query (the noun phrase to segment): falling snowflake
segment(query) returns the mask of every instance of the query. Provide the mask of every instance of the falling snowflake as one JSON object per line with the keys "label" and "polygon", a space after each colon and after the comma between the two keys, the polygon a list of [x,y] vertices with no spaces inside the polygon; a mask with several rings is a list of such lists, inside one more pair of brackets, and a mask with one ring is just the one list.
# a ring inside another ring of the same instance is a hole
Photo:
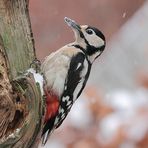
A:
{"label": "falling snowflake", "polygon": [[126,12],[124,12],[122,16],[124,19],[126,16]]}

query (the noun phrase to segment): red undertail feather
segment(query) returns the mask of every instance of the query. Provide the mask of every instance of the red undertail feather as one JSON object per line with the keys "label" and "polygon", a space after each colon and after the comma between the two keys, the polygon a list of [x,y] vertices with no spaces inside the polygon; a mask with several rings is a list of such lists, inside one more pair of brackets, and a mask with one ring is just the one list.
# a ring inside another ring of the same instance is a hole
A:
{"label": "red undertail feather", "polygon": [[45,121],[44,119],[45,123],[52,117],[55,116],[58,110],[59,106],[59,100],[57,95],[52,92],[50,92],[46,90],[45,89],[46,103],[46,108]]}

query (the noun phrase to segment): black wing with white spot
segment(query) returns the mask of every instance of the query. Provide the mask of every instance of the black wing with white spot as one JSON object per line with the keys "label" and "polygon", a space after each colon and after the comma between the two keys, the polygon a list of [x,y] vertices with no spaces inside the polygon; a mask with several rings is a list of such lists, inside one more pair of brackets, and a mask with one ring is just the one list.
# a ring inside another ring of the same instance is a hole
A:
{"label": "black wing with white spot", "polygon": [[80,52],[72,58],[69,69],[66,81],[65,82],[65,86],[63,94],[61,98],[59,111],[57,117],[56,115],[55,123],[54,123],[57,129],[60,125],[61,125],[63,121],[69,112],[74,102],[79,96],[84,88],[90,73],[91,66],[86,58],[86,56],[81,52]]}

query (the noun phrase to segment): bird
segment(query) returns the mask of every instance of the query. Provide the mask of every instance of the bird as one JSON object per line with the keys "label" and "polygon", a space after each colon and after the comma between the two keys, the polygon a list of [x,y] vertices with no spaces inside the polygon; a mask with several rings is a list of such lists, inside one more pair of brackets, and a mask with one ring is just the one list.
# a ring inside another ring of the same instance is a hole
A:
{"label": "bird", "polygon": [[46,101],[46,110],[44,124],[42,132],[42,144],[45,145],[51,133],[61,125],[68,114],[70,112],[71,108],[82,92],[86,84],[89,77],[92,65],[97,58],[101,55],[105,48],[106,42],[104,34],[96,28],[88,25],[80,25],[73,20],[67,17],[64,18],[67,25],[72,29],[74,33],[75,41],[66,45],[62,47],[45,58],[41,65],[41,70],[45,80],[44,86],[44,90]]}

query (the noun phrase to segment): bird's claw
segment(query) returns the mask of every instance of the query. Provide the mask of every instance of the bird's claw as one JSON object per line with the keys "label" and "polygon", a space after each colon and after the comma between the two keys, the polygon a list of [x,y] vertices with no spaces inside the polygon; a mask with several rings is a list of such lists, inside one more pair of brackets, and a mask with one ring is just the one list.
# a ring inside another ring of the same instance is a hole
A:
{"label": "bird's claw", "polygon": [[41,64],[40,60],[39,60],[36,58],[35,58],[30,65],[30,68],[34,68],[37,74],[37,72],[40,72],[40,68]]}

